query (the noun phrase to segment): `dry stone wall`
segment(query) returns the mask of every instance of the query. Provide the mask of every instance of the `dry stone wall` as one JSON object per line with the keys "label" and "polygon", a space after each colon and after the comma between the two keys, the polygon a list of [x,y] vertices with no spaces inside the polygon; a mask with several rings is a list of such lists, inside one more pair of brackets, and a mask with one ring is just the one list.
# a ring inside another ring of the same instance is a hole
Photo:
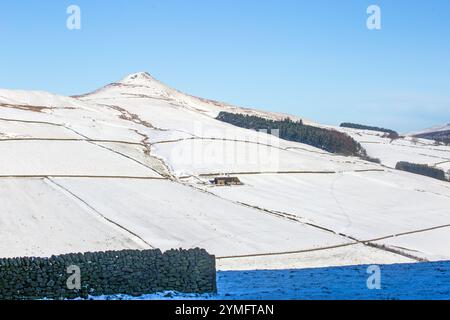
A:
{"label": "dry stone wall", "polygon": [[166,291],[174,291],[186,293],[216,293],[216,278],[215,257],[208,254],[204,249],[191,249],[189,250],[171,250],[163,253],[159,250],[131,250],[70,254],[55,256],[48,258],[32,258],[34,257],[0,259],[0,300],[23,299],[59,299],[118,294],[140,295]]}

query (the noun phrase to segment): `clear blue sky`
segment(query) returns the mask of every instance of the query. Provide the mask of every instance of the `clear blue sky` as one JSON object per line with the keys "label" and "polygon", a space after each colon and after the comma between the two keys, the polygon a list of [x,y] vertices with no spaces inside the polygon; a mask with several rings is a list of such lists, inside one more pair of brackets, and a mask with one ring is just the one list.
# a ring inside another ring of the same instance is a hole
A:
{"label": "clear blue sky", "polygon": [[[35,1],[1,0],[0,5],[0,88],[37,89],[66,95],[88,92],[133,72],[147,71],[160,80],[176,88],[192,94],[250,107],[291,113],[324,123],[333,124],[349,121],[388,127],[404,132],[450,121],[450,0],[413,1],[399,0],[328,0],[278,0],[141,0],[125,1],[111,0]],[[66,28],[66,9],[71,4],[79,5],[82,11],[82,30],[72,32]],[[382,31],[371,31],[366,28],[366,9],[372,3],[382,8]]]}

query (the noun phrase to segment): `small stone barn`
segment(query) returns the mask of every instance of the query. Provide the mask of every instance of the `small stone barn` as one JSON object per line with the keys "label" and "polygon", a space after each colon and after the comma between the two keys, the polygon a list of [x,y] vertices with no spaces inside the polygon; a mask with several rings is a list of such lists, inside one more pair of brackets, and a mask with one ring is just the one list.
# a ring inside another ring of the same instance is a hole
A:
{"label": "small stone barn", "polygon": [[212,180],[213,184],[217,185],[218,186],[227,186],[238,185],[242,185],[242,182],[236,177],[217,177]]}

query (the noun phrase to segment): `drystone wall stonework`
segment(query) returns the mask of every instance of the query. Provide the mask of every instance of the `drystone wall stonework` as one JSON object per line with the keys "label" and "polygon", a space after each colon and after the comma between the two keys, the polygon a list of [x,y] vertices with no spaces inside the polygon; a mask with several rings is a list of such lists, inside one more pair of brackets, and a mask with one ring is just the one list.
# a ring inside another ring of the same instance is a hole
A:
{"label": "drystone wall stonework", "polygon": [[0,259],[0,300],[23,299],[68,299],[80,297],[119,294],[127,294],[135,296],[166,291],[174,291],[186,293],[216,293],[216,278],[215,257],[209,254],[204,249],[172,250],[163,253],[157,250],[131,250],[68,254],[43,258],[26,257],[22,258],[8,258]]}

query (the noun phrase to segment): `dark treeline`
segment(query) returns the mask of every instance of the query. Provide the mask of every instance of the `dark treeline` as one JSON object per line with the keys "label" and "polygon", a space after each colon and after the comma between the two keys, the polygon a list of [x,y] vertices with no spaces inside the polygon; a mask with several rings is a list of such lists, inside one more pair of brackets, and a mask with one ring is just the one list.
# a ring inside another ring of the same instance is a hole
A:
{"label": "dark treeline", "polygon": [[389,138],[395,139],[399,138],[399,134],[396,131],[384,128],[377,127],[358,124],[352,123],[343,123],[339,126],[341,127],[357,129],[367,130],[383,132],[387,133]]}
{"label": "dark treeline", "polygon": [[281,121],[276,121],[254,116],[230,113],[226,112],[221,112],[216,119],[232,124],[239,127],[256,130],[267,129],[269,133],[274,129],[279,129],[279,138],[287,140],[298,142],[310,145],[319,148],[328,152],[350,156],[360,156],[367,160],[376,161],[376,159],[371,159],[367,156],[366,152],[362,146],[348,135],[334,130],[320,128],[303,124],[303,121],[293,121],[288,118]]}
{"label": "dark treeline", "polygon": [[396,169],[399,170],[406,171],[412,173],[418,174],[441,180],[446,181],[445,173],[443,170],[425,165],[423,164],[418,164],[406,162],[398,162],[396,165]]}
{"label": "dark treeline", "polygon": [[442,139],[442,143],[443,143],[448,146],[450,145],[450,136],[447,137],[443,138]]}

